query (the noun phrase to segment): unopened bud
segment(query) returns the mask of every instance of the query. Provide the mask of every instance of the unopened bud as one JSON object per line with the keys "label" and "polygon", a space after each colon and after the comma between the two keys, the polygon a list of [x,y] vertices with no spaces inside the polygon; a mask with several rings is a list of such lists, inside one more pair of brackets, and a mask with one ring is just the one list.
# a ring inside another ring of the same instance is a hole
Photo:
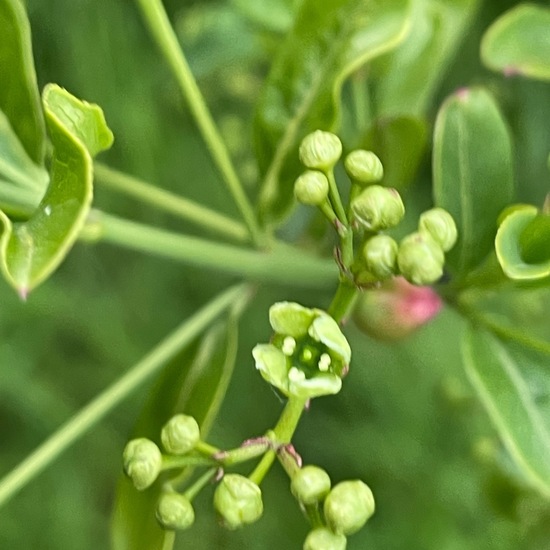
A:
{"label": "unopened bud", "polygon": [[323,500],[330,490],[331,484],[330,478],[325,470],[316,466],[311,465],[303,467],[297,471],[292,478],[291,485],[291,492],[298,501],[305,505],[314,504]]}
{"label": "unopened bud", "polygon": [[398,266],[401,273],[409,282],[418,285],[425,285],[433,283],[440,279],[443,273],[444,259],[444,254],[439,244],[432,239],[429,235],[423,232],[417,232],[406,236],[400,244],[398,252]]}
{"label": "unopened bud", "polygon": [[226,474],[217,486],[214,496],[214,504],[215,508],[220,515],[225,526],[230,529],[235,529],[256,521],[260,518],[263,512],[263,505],[261,491],[258,485],[244,476],[237,474]]}
{"label": "unopened bud", "polygon": [[298,177],[294,186],[294,193],[297,200],[303,204],[317,206],[323,203],[327,198],[329,190],[329,183],[327,177],[321,172],[313,170],[308,170]]}
{"label": "unopened bud", "polygon": [[344,163],[345,169],[350,179],[355,183],[363,187],[381,180],[383,176],[383,166],[380,160],[376,154],[370,151],[362,150],[356,150],[348,154]]}
{"label": "unopened bud", "polygon": [[442,301],[438,294],[430,287],[412,285],[402,277],[395,277],[378,288],[364,291],[359,297],[354,310],[353,319],[357,326],[365,333],[379,340],[386,341],[396,341],[407,337],[436,316],[442,307]]}
{"label": "unopened bud", "polygon": [[342,152],[342,145],[340,139],[333,133],[318,130],[304,137],[301,143],[299,150],[299,157],[302,164],[308,168],[317,170],[326,171],[332,169],[340,157]]}
{"label": "unopened bud", "polygon": [[306,538],[303,546],[303,550],[346,550],[347,540],[345,535],[332,532],[331,530],[325,527],[319,527],[309,532]]}
{"label": "unopened bud", "polygon": [[351,207],[356,221],[369,230],[376,231],[393,227],[397,225],[403,219],[405,211],[404,205],[398,191],[392,188],[387,188],[377,185],[373,185],[364,189],[351,203]]}
{"label": "unopened bud", "polygon": [[375,511],[375,504],[374,497],[371,490],[366,484],[359,480],[345,481],[338,484],[332,489],[326,498],[324,504],[324,512],[327,523],[334,532],[346,535],[350,535],[360,530]]}
{"label": "unopened bud", "polygon": [[184,530],[188,528],[194,523],[195,517],[193,506],[189,500],[183,495],[176,493],[164,493],[159,499],[156,511],[156,517],[161,526],[166,529],[175,530]]}
{"label": "unopened bud", "polygon": [[398,245],[394,239],[386,235],[377,235],[368,239],[363,248],[363,257],[367,271],[373,275],[379,280],[383,280],[388,278],[395,274],[397,266],[397,261]]}
{"label": "unopened bud", "polygon": [[154,442],[145,438],[130,440],[126,446],[123,453],[123,465],[125,473],[132,481],[137,490],[144,490],[153,484],[157,478],[161,470],[162,464],[162,455],[160,450]]}
{"label": "unopened bud", "polygon": [[427,232],[441,247],[444,252],[448,251],[455,245],[457,238],[457,229],[453,217],[445,210],[441,208],[434,208],[425,212],[420,216],[419,225],[419,230]]}
{"label": "unopened bud", "polygon": [[179,414],[172,417],[163,427],[161,433],[161,440],[164,448],[168,453],[176,455],[182,455],[188,452],[194,448],[200,439],[200,429],[196,420],[191,416]]}

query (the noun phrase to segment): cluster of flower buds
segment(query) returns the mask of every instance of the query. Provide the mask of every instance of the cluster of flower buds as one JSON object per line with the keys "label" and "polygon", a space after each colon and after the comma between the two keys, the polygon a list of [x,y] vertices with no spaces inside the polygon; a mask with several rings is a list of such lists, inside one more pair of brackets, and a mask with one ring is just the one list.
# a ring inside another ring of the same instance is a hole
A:
{"label": "cluster of flower buds", "polygon": [[292,302],[281,302],[273,305],[269,312],[269,321],[275,333],[270,344],[259,344],[253,350],[256,367],[264,379],[285,395],[306,399],[338,393],[342,385],[342,377],[347,373],[351,356],[351,349],[337,322],[327,313],[318,309],[309,309]]}
{"label": "cluster of flower buds", "polygon": [[[342,154],[342,144],[337,136],[329,132],[315,131],[304,138],[300,147],[299,156],[302,163],[308,169],[295,181],[295,196],[299,202],[318,207],[337,229],[340,235],[348,239],[347,247],[341,242],[341,249],[348,249],[348,254],[340,253],[344,263],[341,267],[344,272],[352,272],[356,285],[369,287],[376,283],[401,275],[414,285],[425,285],[435,283],[443,275],[444,253],[451,249],[457,238],[456,226],[450,214],[441,208],[434,208],[423,213],[420,218],[417,231],[398,242],[385,232],[399,225],[405,214],[405,208],[398,190],[380,185],[384,172],[383,165],[375,153],[361,149],[350,152],[344,159],[344,168],[351,182],[349,206],[347,211],[343,206],[334,177],[333,170]],[[353,235],[359,241],[356,254],[353,245]]]}
{"label": "cluster of flower buds", "polygon": [[346,537],[359,531],[373,514],[375,510],[375,501],[371,490],[366,484],[359,480],[343,481],[332,487],[330,478],[326,471],[317,466],[309,465],[295,470],[291,478],[291,491],[304,510],[308,510],[320,519],[307,536],[303,546],[304,550],[344,550],[346,546]]}
{"label": "cluster of flower buds", "polygon": [[[137,490],[141,491],[150,487],[157,479],[163,470],[170,468],[170,457],[186,455],[195,449],[200,440],[200,428],[194,417],[182,414],[178,414],[172,417],[163,427],[160,434],[160,439],[166,454],[162,453],[158,445],[150,439],[142,438],[130,440],[123,451],[123,469]],[[162,527],[173,530],[185,530],[193,524],[195,516],[191,500],[187,495],[171,491],[162,493],[157,504],[156,517]]]}

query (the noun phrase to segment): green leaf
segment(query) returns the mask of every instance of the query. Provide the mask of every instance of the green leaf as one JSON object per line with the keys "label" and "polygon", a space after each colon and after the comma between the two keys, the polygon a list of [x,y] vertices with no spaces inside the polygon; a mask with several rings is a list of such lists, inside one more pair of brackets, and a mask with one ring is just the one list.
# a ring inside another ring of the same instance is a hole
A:
{"label": "green leaf", "polygon": [[495,240],[495,247],[498,260],[505,274],[512,279],[525,280],[535,280],[550,276],[550,228],[548,216],[540,215],[538,209],[533,206],[522,206],[506,216],[500,225]]}
{"label": "green leaf", "polygon": [[298,156],[299,141],[307,134],[317,129],[334,129],[340,117],[340,94],[343,81],[352,71],[399,44],[405,38],[408,28],[408,0],[381,0],[366,2],[359,0],[304,0],[292,31],[282,45],[273,65],[258,105],[255,123],[256,144],[260,169],[264,178],[260,192],[260,213],[266,220],[275,220],[285,214],[292,202],[294,181],[301,171]]}
{"label": "green leaf", "polygon": [[550,288],[523,288],[515,286],[507,288],[500,287],[493,290],[469,289],[461,293],[459,297],[460,307],[468,317],[484,325],[503,339],[513,340],[526,346],[550,355],[550,323],[548,323],[548,311],[550,311]]}
{"label": "green leaf", "polygon": [[[160,431],[165,422],[174,414],[183,413],[194,416],[201,428],[201,438],[206,436],[219,409],[229,383],[235,363],[238,339],[236,318],[231,317],[228,321],[216,324],[202,338],[198,339],[166,367],[153,389],[133,431],[133,437],[147,437],[160,444]],[[113,550],[161,550],[165,532],[159,526],[155,518],[156,503],[161,491],[162,483],[158,481],[146,491],[138,492],[125,476],[121,476],[117,488],[112,527]]]}
{"label": "green leaf", "polygon": [[43,100],[48,128],[53,147],[53,155],[50,173],[50,184],[46,193],[39,205],[28,221],[21,223],[12,223],[5,213],[0,212],[0,220],[3,230],[0,240],[0,267],[6,279],[23,297],[52,273],[62,261],[78,236],[91,205],[93,172],[92,155],[111,146],[114,137],[106,124],[101,109],[97,106],[80,101],[58,86],[48,85],[44,91]]}
{"label": "green leaf", "polygon": [[529,4],[522,4],[508,11],[495,21],[486,32],[481,42],[481,57],[484,64],[495,71],[500,71],[507,75],[519,74],[532,78],[542,80],[550,80],[550,8]]}
{"label": "green leaf", "polygon": [[377,115],[386,116],[401,114],[424,115],[430,106],[433,96],[446,74],[450,61],[454,55],[481,2],[477,0],[412,0],[412,28],[406,39],[397,49],[375,61],[373,65],[373,81]]}
{"label": "green leaf", "polygon": [[0,208],[10,216],[21,217],[28,217],[37,207],[46,189],[48,181],[48,174],[45,169],[37,165],[30,159],[13,130],[7,117],[0,110]]}
{"label": "green leaf", "polygon": [[407,115],[378,119],[368,133],[362,145],[365,149],[374,151],[381,160],[384,167],[383,185],[401,190],[407,188],[413,180],[426,148],[428,135],[426,123],[422,120]]}
{"label": "green leaf", "polygon": [[437,116],[434,134],[433,163],[434,197],[436,205],[449,211],[456,221],[458,230],[458,242],[447,256],[447,264],[454,275],[462,279],[474,268],[479,265],[493,248],[499,213],[512,201],[514,189],[512,163],[512,145],[506,125],[492,96],[485,89],[460,89],[446,100]]}
{"label": "green leaf", "polygon": [[504,344],[478,327],[471,326],[466,332],[463,348],[463,355],[466,371],[481,400],[499,433],[508,451],[531,485],[546,497],[550,497],[550,373],[548,369],[548,355],[533,353],[522,347]]}
{"label": "green leaf", "polygon": [[38,164],[42,164],[44,159],[45,145],[45,128],[33,60],[30,27],[23,3],[19,0],[3,0],[0,4],[0,70],[2,76],[2,83],[0,87],[0,108],[7,116],[15,132],[31,160]]}

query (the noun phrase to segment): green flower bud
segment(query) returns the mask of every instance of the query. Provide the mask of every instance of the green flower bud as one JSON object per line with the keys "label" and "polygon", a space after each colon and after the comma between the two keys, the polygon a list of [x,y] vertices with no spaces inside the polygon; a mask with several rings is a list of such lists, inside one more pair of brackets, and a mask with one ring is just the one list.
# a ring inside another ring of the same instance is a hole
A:
{"label": "green flower bud", "polygon": [[159,499],[156,510],[156,517],[161,526],[166,529],[177,530],[184,530],[188,528],[194,523],[195,515],[193,507],[190,501],[183,495],[176,493],[164,493]]}
{"label": "green flower bud", "polygon": [[125,473],[132,481],[137,490],[144,490],[153,484],[157,478],[161,470],[162,464],[162,455],[160,450],[154,442],[145,438],[130,440],[126,446],[123,453],[123,465]]}
{"label": "green flower bud", "polygon": [[363,187],[381,180],[383,176],[383,166],[380,160],[376,154],[370,151],[362,150],[356,150],[348,154],[345,160],[344,164],[346,172],[351,180],[355,183]]}
{"label": "green flower bud", "polygon": [[427,233],[422,232],[418,232],[409,235],[403,239],[399,246],[398,255],[398,266],[401,273],[409,282],[418,285],[424,285],[433,283],[440,279],[443,273],[444,259],[444,254],[439,244],[432,239]]}
{"label": "green flower bud", "polygon": [[321,205],[327,198],[329,190],[329,183],[327,177],[321,172],[313,170],[308,170],[298,177],[294,186],[294,193],[297,200],[303,204],[315,206]]}
{"label": "green flower bud", "polygon": [[263,505],[261,491],[258,485],[244,476],[237,474],[226,474],[217,486],[214,496],[214,504],[215,508],[220,515],[225,526],[230,529],[235,529],[256,521],[260,518],[263,512]]}
{"label": "green flower bud", "polygon": [[359,480],[345,481],[338,484],[332,489],[326,498],[324,504],[324,512],[327,523],[334,532],[346,535],[350,535],[360,530],[375,511],[375,501],[371,490],[366,484]]}
{"label": "green flower bud", "polygon": [[299,157],[302,164],[308,168],[317,170],[326,171],[332,169],[340,157],[342,152],[342,145],[340,139],[335,135],[329,132],[318,130],[304,137],[301,143],[299,150]]}
{"label": "green flower bud", "polygon": [[425,212],[420,216],[419,225],[419,230],[427,232],[441,247],[444,252],[448,251],[455,245],[457,238],[457,229],[453,217],[445,210],[441,208],[434,208]]}
{"label": "green flower bud", "polygon": [[331,487],[331,481],[326,471],[316,466],[310,465],[303,467],[296,472],[292,478],[291,483],[291,491],[295,498],[301,503],[305,505],[314,504],[323,500],[329,492]]}
{"label": "green flower bud", "polygon": [[368,240],[363,247],[363,258],[365,262],[367,270],[379,280],[387,279],[396,273],[397,261],[398,245],[394,239],[386,235],[376,235]]}
{"label": "green flower bud", "polygon": [[191,416],[179,414],[172,417],[163,427],[161,433],[161,440],[164,448],[168,453],[176,455],[182,455],[193,449],[200,439],[200,429],[196,420]]}
{"label": "green flower bud", "polygon": [[356,221],[369,230],[376,231],[393,227],[397,225],[403,219],[405,211],[404,205],[398,191],[392,188],[387,188],[377,185],[373,185],[364,189],[351,203],[351,207]]}
{"label": "green flower bud", "polygon": [[345,535],[334,533],[329,529],[325,527],[320,527],[311,531],[307,536],[303,546],[303,550],[346,550],[347,541]]}

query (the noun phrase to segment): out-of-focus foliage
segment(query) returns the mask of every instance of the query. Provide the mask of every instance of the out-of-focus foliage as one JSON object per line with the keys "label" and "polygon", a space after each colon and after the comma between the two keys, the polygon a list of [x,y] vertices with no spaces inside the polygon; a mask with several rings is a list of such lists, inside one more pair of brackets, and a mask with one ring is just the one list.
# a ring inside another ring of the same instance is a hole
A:
{"label": "out-of-focus foliage", "polygon": [[[349,327],[354,359],[342,393],[315,403],[296,433],[295,444],[306,462],[316,461],[337,482],[340,477],[366,479],[377,497],[377,512],[364,530],[350,538],[348,548],[406,548],[412,550],[545,550],[550,539],[550,511],[547,503],[534,493],[508,459],[484,410],[477,401],[463,373],[458,341],[464,322],[449,310],[414,338],[400,344],[382,345]],[[0,472],[6,472],[73,413],[115,379],[177,323],[232,280],[106,246],[78,245],[55,275],[26,304],[19,301],[6,284],[0,285]],[[172,80],[146,34],[133,3],[104,0],[27,0],[39,86],[55,81],[76,95],[101,105],[117,140],[106,156],[112,165],[231,214],[235,214]],[[550,148],[550,94],[547,83],[505,78],[480,66],[479,45],[485,29],[515,1],[487,0],[474,17],[459,8],[471,10],[475,2],[414,2],[425,39],[417,51],[439,52],[432,65],[423,58],[418,74],[427,79],[430,93],[418,92],[416,79],[404,84],[412,99],[394,112],[392,96],[375,76],[387,74],[406,50],[373,66],[373,81],[367,80],[367,122],[374,121],[366,136],[376,136],[386,114],[414,117],[413,127],[433,129],[435,114],[444,97],[460,86],[483,83],[497,99],[514,139],[517,199],[540,206],[548,189],[547,155]],[[252,144],[252,111],[276,48],[288,30],[300,2],[270,0],[278,17],[264,19],[255,0],[184,2],[165,1],[191,62],[252,194],[260,192]],[[124,404],[0,511],[0,548],[81,549],[109,548],[113,493],[121,468],[121,453],[152,383]],[[297,300],[311,307],[326,306],[331,295],[284,288],[263,288],[242,322],[235,374],[211,439],[222,447],[233,447],[252,434],[260,434],[279,415],[281,404],[254,370],[250,350],[270,332],[265,313],[275,300]],[[178,538],[177,548],[299,548],[308,529],[290,495],[285,474],[275,467],[264,487],[266,514],[255,527],[230,533],[217,526],[210,504],[211,494],[202,495],[196,500],[197,522],[193,529]],[[469,306],[502,334],[516,334],[518,342],[548,354],[547,335],[540,327],[521,333],[512,289],[504,305],[482,289]],[[194,231],[184,224],[98,189],[95,200],[100,206],[172,228]],[[430,200],[430,161],[418,153],[420,167],[409,187],[410,212],[422,210]],[[344,116],[344,134],[357,137],[355,122]],[[345,85],[343,112],[350,111],[351,86]],[[286,230],[292,233],[300,223],[293,218]],[[544,411],[546,393],[535,398]],[[450,28],[465,33],[452,36],[442,30]],[[433,11],[421,12],[422,5],[433,5]],[[537,386],[537,368],[529,384]],[[434,5],[448,6],[439,14]]]}

